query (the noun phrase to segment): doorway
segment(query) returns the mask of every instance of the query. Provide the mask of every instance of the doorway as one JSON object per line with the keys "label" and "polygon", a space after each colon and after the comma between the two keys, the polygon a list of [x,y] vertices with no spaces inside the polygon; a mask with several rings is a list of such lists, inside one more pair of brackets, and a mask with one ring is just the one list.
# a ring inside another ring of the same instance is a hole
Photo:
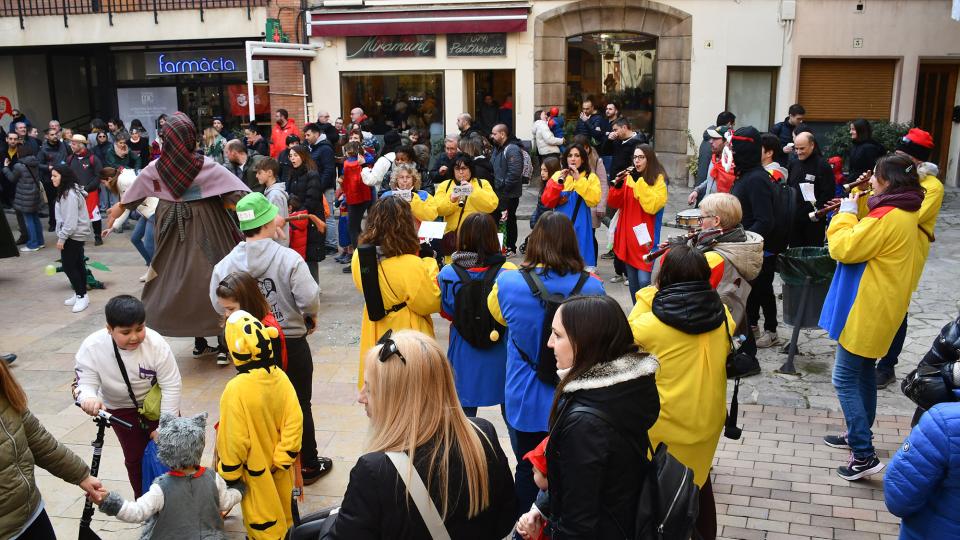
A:
{"label": "doorway", "polygon": [[937,165],[945,178],[948,162],[953,118],[955,109],[959,66],[955,64],[944,64],[920,63],[914,114],[914,125],[930,132],[933,137],[935,145],[929,160]]}
{"label": "doorway", "polygon": [[468,112],[485,135],[489,135],[494,125],[504,123],[509,127],[510,133],[514,134],[517,123],[513,103],[515,76],[514,70],[478,70],[464,72],[464,91]]}

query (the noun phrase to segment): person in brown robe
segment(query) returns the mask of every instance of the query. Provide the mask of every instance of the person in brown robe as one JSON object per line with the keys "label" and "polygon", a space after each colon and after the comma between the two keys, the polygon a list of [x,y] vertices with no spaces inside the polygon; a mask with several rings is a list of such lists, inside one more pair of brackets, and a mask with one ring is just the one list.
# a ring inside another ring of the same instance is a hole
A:
{"label": "person in brown robe", "polygon": [[134,209],[146,197],[157,197],[159,202],[156,212],[156,250],[141,298],[146,308],[146,325],[165,336],[198,338],[195,354],[208,353],[204,336],[220,336],[220,315],[214,310],[208,299],[208,287],[214,265],[227,255],[242,238],[233,212],[237,201],[249,192],[249,188],[233,174],[210,158],[196,153],[196,129],[190,118],[180,111],[168,118],[162,132],[164,143],[160,157],[146,166],[140,173],[132,187],[124,195],[120,205],[111,210],[111,218],[122,213],[123,208]]}

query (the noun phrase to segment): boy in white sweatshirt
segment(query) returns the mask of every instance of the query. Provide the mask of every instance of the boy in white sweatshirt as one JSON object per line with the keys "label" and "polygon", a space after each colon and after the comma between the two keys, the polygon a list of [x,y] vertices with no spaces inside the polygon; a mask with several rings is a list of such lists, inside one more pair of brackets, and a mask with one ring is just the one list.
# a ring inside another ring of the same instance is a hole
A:
{"label": "boy in white sweatshirt", "polygon": [[[84,340],[75,357],[75,368],[77,379],[76,399],[87,414],[94,416],[102,409],[132,424],[134,429],[114,428],[122,450],[129,478],[136,497],[142,496],[142,458],[149,440],[155,437],[158,421],[145,419],[137,412],[154,383],[159,385],[162,396],[160,410],[176,415],[179,410],[181,390],[181,376],[170,346],[158,333],[145,327],[145,310],[141,301],[127,294],[113,297],[105,306],[106,328],[96,331]],[[121,370],[121,364],[126,375]]]}

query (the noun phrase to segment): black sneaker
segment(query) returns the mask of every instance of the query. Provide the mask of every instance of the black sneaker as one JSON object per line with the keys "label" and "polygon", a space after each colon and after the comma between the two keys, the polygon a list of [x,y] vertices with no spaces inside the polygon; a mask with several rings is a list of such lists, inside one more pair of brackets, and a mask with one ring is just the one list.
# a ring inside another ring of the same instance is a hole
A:
{"label": "black sneaker", "polygon": [[878,389],[886,388],[888,386],[892,383],[896,381],[896,377],[894,373],[889,373],[878,370],[876,372],[876,384]]}
{"label": "black sneaker", "polygon": [[851,449],[847,440],[847,435],[845,432],[844,434],[834,435],[827,435],[823,437],[823,440],[826,445],[834,448],[845,449]]}
{"label": "black sneaker", "polygon": [[302,466],[301,471],[304,485],[310,485],[314,483],[322,477],[329,473],[332,469],[333,463],[331,459],[326,457],[319,457],[317,463],[310,466]]}
{"label": "black sneaker", "polygon": [[877,457],[875,453],[870,456],[862,459],[857,459],[851,456],[848,465],[838,467],[837,471],[839,476],[844,479],[850,481],[854,481],[880,472],[886,466]]}
{"label": "black sneaker", "polygon": [[206,345],[201,348],[196,348],[192,351],[193,357],[200,357],[210,355],[218,352],[218,348]]}
{"label": "black sneaker", "polygon": [[16,354],[10,353],[6,354],[0,354],[0,361],[2,361],[8,364],[8,365],[14,362],[17,358]]}
{"label": "black sneaker", "polygon": [[342,267],[342,273],[347,274],[351,274],[352,272],[352,267],[349,265]]}
{"label": "black sneaker", "polygon": [[615,255],[612,249],[609,252],[602,254],[600,258],[604,260],[611,260],[615,258]]}

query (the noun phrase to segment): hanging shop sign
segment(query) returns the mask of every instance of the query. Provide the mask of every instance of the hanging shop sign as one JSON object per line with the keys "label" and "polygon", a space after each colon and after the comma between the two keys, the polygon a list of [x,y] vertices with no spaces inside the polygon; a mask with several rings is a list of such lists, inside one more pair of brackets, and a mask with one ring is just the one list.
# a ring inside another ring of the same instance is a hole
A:
{"label": "hanging shop sign", "polygon": [[197,51],[151,52],[144,53],[145,60],[146,76],[166,76],[246,72],[246,64],[243,50],[201,50]]}
{"label": "hanging shop sign", "polygon": [[472,33],[468,34],[447,34],[447,56],[452,57],[477,56],[506,56],[506,33]]}
{"label": "hanging shop sign", "polygon": [[435,57],[436,35],[401,35],[394,36],[347,37],[346,59],[369,58],[416,57]]}

